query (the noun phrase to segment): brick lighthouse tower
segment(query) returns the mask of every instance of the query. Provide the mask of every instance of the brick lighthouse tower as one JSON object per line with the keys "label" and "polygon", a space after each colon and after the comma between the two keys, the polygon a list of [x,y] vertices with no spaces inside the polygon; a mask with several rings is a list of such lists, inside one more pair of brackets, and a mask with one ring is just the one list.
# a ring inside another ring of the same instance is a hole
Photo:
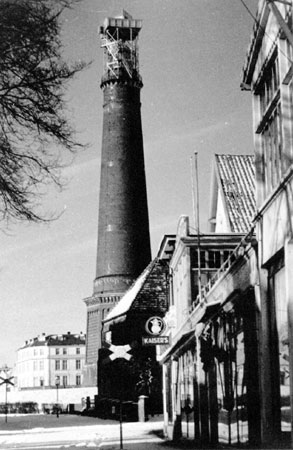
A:
{"label": "brick lighthouse tower", "polygon": [[142,80],[138,69],[138,37],[141,27],[141,20],[135,20],[124,10],[122,17],[106,18],[103,25],[100,29],[101,45],[104,50],[104,70],[101,82],[103,93],[103,126],[99,207],[96,273],[93,295],[85,300],[87,308],[87,331],[86,362],[84,374],[84,385],[97,385],[97,367],[98,351],[101,346],[101,337],[102,321],[150,261],[151,257],[146,187],[141,118],[140,91],[142,87]]}

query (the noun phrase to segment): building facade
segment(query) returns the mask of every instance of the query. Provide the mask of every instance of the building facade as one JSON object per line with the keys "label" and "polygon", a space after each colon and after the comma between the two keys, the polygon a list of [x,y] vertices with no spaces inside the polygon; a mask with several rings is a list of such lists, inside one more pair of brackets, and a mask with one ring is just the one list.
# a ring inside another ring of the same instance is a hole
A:
{"label": "building facade", "polygon": [[[188,217],[182,217],[179,222],[176,243],[173,255],[170,261],[171,289],[169,310],[165,316],[171,345],[159,348],[158,358],[163,366],[163,382],[165,433],[171,440],[182,437],[193,439],[199,444],[210,445],[221,443],[235,443],[237,438],[231,428],[235,421],[235,411],[227,409],[229,403],[234,405],[234,388],[231,384],[232,360],[232,344],[235,352],[237,340],[239,375],[238,379],[240,384],[240,372],[243,380],[244,361],[243,352],[244,339],[243,330],[251,322],[251,318],[243,319],[244,302],[249,303],[251,281],[250,276],[250,263],[243,263],[242,243],[245,236],[243,233],[221,233],[201,234],[200,237],[190,234]],[[239,393],[238,404],[241,396]]]}
{"label": "building facade", "polygon": [[260,350],[261,354],[260,371],[260,385],[262,393],[261,424],[261,439],[264,444],[293,441],[292,432],[293,379],[292,374],[293,363],[292,342],[293,317],[292,278],[293,196],[293,84],[292,57],[293,53],[292,10],[291,2],[266,1],[261,0],[258,5],[257,18],[244,67],[242,88],[251,91],[253,104],[253,119],[256,166],[256,189],[257,213],[255,221],[258,244],[259,299],[261,314]]}
{"label": "building facade", "polygon": [[211,233],[194,235],[190,234],[188,217],[182,217],[179,221],[175,245],[169,265],[171,279],[170,286],[170,306],[165,318],[171,345],[159,348],[158,358],[163,366],[164,422],[165,433],[170,439],[181,438],[193,439],[197,445],[232,445],[259,444],[260,419],[258,375],[259,323],[259,312],[255,291],[257,282],[256,259],[256,242],[251,222],[255,214],[255,172],[253,155],[215,155],[213,172],[210,215]]}
{"label": "building facade", "polygon": [[[145,269],[105,319],[103,323],[104,340],[99,359],[100,364],[99,377],[99,396],[103,399],[113,399],[134,402],[137,412],[137,403],[140,396],[147,396],[148,410],[153,413],[162,413],[162,384],[161,367],[156,360],[156,345],[146,345],[144,338],[149,337],[146,327],[148,320],[161,318],[167,310],[169,299],[169,276],[168,265],[165,259],[156,257]],[[115,349],[124,348],[127,353],[115,354]],[[172,237],[168,242],[172,245]]]}
{"label": "building facade", "polygon": [[[255,187],[256,207],[254,215],[251,219],[251,228],[234,251],[234,258],[220,269],[212,282],[204,286],[197,303],[178,331],[176,324],[177,311],[170,318],[175,327],[171,332],[175,337],[171,347],[164,350],[160,356],[164,368],[165,398],[165,429],[167,434],[190,437],[204,444],[253,445],[269,448],[292,447],[293,361],[292,345],[293,339],[292,257],[293,177],[293,134],[292,5],[288,1],[260,0],[252,36],[245,62],[241,87],[252,94],[255,159]],[[220,206],[220,226],[227,224],[227,213],[229,209],[229,195],[223,196],[224,206],[217,196],[212,204]],[[248,216],[247,204],[242,211]],[[233,179],[233,172],[229,171],[228,178]]]}
{"label": "building facade", "polygon": [[60,388],[79,387],[82,385],[82,375],[85,359],[85,349],[86,337],[84,333],[76,334],[67,333],[59,335],[49,335],[43,334],[35,338],[28,340],[17,352],[16,372],[15,373],[18,390],[41,389],[56,388],[57,383]]}
{"label": "building facade", "polygon": [[87,328],[86,361],[84,380],[85,385],[97,385],[97,370],[98,354],[101,344],[102,321],[148,264],[151,259],[149,228],[141,117],[140,91],[142,87],[142,81],[139,71],[138,48],[138,38],[142,24],[141,20],[134,19],[124,11],[122,17],[106,18],[100,30],[101,42],[104,52],[104,71],[101,83],[103,94],[103,128],[98,227],[97,261],[93,295],[85,300],[87,308]]}
{"label": "building facade", "polygon": [[44,334],[26,341],[24,345],[17,350],[17,360],[15,366],[9,373],[12,383],[7,385],[7,393],[4,384],[0,390],[0,403],[4,404],[7,400],[11,407],[14,412],[18,405],[31,404],[40,412],[52,410],[54,404],[58,404],[63,411],[71,411],[76,410],[80,411],[86,407],[87,398],[93,399],[97,392],[97,387],[83,387],[82,382],[85,352],[86,337],[84,333],[74,334],[68,332],[67,334],[49,335]]}

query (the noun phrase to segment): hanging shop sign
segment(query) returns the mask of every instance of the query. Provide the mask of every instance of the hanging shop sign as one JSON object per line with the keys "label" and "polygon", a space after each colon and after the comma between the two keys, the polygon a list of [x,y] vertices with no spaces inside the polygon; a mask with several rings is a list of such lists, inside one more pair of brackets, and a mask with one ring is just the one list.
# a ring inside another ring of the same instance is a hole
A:
{"label": "hanging shop sign", "polygon": [[169,344],[169,336],[157,336],[155,337],[142,337],[142,344],[145,345],[164,345]]}
{"label": "hanging shop sign", "polygon": [[153,336],[158,336],[162,334],[165,331],[166,327],[165,321],[160,317],[158,316],[153,316],[147,320],[145,327],[146,332],[150,335]]}
{"label": "hanging shop sign", "polygon": [[142,337],[142,341],[143,345],[160,345],[169,344],[169,336],[162,336],[162,334],[165,330],[166,328],[166,324],[164,320],[160,317],[158,316],[154,316],[150,318],[149,318],[146,323],[145,325],[145,329],[149,336],[147,337]]}

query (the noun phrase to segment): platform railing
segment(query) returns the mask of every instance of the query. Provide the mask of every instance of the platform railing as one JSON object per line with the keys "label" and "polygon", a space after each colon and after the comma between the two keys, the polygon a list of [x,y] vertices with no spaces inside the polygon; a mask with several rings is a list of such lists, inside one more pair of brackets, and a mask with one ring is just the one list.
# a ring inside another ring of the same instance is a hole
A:
{"label": "platform railing", "polygon": [[215,273],[211,279],[202,287],[196,298],[192,303],[190,309],[190,313],[200,304],[204,302],[209,293],[213,287],[222,277],[227,272],[237,259],[244,256],[247,250],[248,245],[254,244],[256,243],[255,232],[255,226],[253,225],[249,231],[242,239],[235,249],[231,253],[221,266]]}

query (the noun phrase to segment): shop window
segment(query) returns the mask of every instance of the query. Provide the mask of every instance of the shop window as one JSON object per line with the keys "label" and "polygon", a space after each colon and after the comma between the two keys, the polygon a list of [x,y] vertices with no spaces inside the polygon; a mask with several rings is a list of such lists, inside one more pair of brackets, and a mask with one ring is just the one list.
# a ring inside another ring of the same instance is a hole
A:
{"label": "shop window", "polygon": [[276,325],[275,328],[277,348],[276,352],[278,361],[277,360],[278,375],[275,379],[279,379],[279,390],[280,428],[282,432],[291,432],[291,414],[290,391],[289,350],[290,352],[290,345],[288,333],[288,310],[285,279],[285,268],[281,259],[271,267],[269,281],[271,297],[273,302],[272,307],[274,319]]}
{"label": "shop window", "polygon": [[182,424],[182,436],[188,438],[194,438],[194,395],[194,360],[195,356],[191,350],[186,351],[179,360],[179,370],[180,392],[180,401]]}
{"label": "shop window", "polygon": [[242,444],[248,441],[248,431],[247,408],[246,398],[247,394],[246,380],[244,375],[245,369],[244,335],[243,328],[243,319],[232,312],[218,319],[217,325],[214,328],[216,346],[215,350],[217,377],[218,415],[218,426],[219,442],[226,444]]}

